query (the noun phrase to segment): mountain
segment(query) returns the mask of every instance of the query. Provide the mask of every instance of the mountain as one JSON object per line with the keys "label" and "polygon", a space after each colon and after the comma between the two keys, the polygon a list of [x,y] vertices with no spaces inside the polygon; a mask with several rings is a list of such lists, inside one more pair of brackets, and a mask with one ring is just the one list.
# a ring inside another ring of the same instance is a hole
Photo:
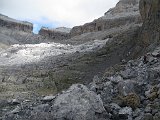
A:
{"label": "mountain", "polygon": [[[52,31],[44,29],[44,28],[41,29],[39,34],[36,34],[32,33],[33,29],[33,24],[25,21],[21,21],[10,18],[7,16],[0,14],[0,48],[6,48],[11,45],[16,44],[34,44],[51,42],[55,41],[54,39],[58,40],[57,41],[65,38],[66,39],[67,39],[69,35],[65,33],[64,34],[64,30],[69,31],[69,29],[65,28],[58,28],[54,31],[56,31],[56,33]],[[52,37],[46,36],[46,34],[53,34]]]}
{"label": "mountain", "polygon": [[138,24],[142,22],[141,19],[139,12],[139,0],[120,0],[115,7],[106,12],[105,15],[97,19],[90,23],[87,23],[81,26],[72,27],[74,28],[71,31],[71,36],[74,36],[89,32],[92,32],[105,30],[113,28],[122,27],[128,24]]}
{"label": "mountain", "polygon": [[42,27],[39,32],[39,35],[46,36],[44,37],[55,39],[61,40],[65,39],[69,39],[70,37],[70,33],[69,35],[70,31],[70,28],[61,27],[54,29],[50,29],[43,27]]}
{"label": "mountain", "polygon": [[[159,42],[160,26],[159,18],[160,4],[159,0],[120,0],[115,8],[110,9],[104,16],[96,20],[96,25],[99,20],[103,19],[104,22],[100,22],[100,25],[107,26],[103,23],[108,23],[122,20],[124,22],[116,23],[119,24],[101,29],[95,28],[90,26],[94,21],[83,26],[73,27],[70,32],[70,38],[61,40],[61,43],[57,43],[53,42],[49,43],[31,44],[15,44],[0,52],[0,104],[0,119],[5,120],[19,120],[23,119],[28,120],[107,120],[160,120],[160,77],[159,73],[160,69],[160,46]],[[72,34],[75,28],[80,31]],[[82,30],[86,27],[86,31]],[[54,32],[56,30],[48,30]],[[48,40],[49,36],[45,38]]]}

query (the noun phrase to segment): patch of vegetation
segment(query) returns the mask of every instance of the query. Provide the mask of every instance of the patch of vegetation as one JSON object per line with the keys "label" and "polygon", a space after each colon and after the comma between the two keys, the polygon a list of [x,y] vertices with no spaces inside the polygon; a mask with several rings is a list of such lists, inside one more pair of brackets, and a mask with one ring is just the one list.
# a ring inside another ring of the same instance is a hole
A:
{"label": "patch of vegetation", "polygon": [[55,82],[53,78],[53,75],[50,71],[48,74],[48,77],[45,77],[42,82],[43,83],[43,87],[42,87],[37,90],[36,90],[40,95],[44,95],[55,94],[57,93],[57,88],[55,84]]}
{"label": "patch of vegetation", "polygon": [[8,90],[6,86],[2,85],[0,85],[0,94],[2,92],[6,92]]}

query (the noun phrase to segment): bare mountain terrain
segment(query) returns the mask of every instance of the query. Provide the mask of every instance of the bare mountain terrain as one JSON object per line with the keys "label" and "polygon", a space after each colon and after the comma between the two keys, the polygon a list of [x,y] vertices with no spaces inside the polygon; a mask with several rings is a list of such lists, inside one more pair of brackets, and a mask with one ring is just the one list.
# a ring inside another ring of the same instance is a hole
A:
{"label": "bare mountain terrain", "polygon": [[37,35],[32,33],[33,26],[30,23],[17,21],[2,15],[0,22],[0,44],[1,49],[0,56],[0,119],[5,120],[91,120],[160,120],[160,77],[159,73],[160,69],[160,50],[159,46],[160,36],[160,17],[159,13],[160,9],[160,4],[159,0],[120,0],[115,7],[106,12],[104,16],[84,25],[73,27],[71,30],[67,28],[48,29],[43,27]]}
{"label": "bare mountain terrain", "polygon": [[[121,25],[121,22],[117,23],[117,17],[112,21],[115,25],[109,28],[103,30],[91,32],[87,31],[80,35],[72,37],[72,32],[74,28],[71,29],[63,27],[55,29],[50,29],[42,27],[38,34],[32,33],[33,27],[32,23],[18,21],[3,15],[1,15],[2,22],[0,28],[1,29],[0,33],[2,38],[0,39],[2,48],[0,55],[0,60],[2,84],[2,91],[1,97],[10,97],[12,96],[17,97],[23,95],[23,90],[25,95],[23,96],[29,97],[30,92],[35,94],[44,94],[55,93],[64,89],[68,88],[71,84],[76,83],[81,83],[88,84],[92,79],[93,75],[102,75],[104,70],[108,67],[117,63],[121,62],[124,58],[127,59],[128,50],[131,49],[134,43],[130,42],[134,36],[138,33],[134,32],[141,26],[141,23],[138,6],[138,2],[136,1],[132,3],[124,2],[120,1],[115,8],[111,9],[105,16],[110,16],[110,12],[114,12],[113,16],[118,16],[119,12],[115,9],[121,9],[121,13],[136,12],[137,16],[133,16],[140,21],[138,23],[137,20],[130,18],[130,15],[124,17],[131,20],[131,24],[124,20]],[[122,34],[122,39],[120,40],[115,37],[119,37]],[[123,4],[129,6],[123,9]],[[123,34],[127,32],[128,36],[123,36]],[[128,38],[128,40],[123,40],[123,37]],[[118,19],[125,18],[120,16],[119,16]],[[101,21],[97,20],[102,24]],[[110,21],[107,22],[110,24]],[[132,38],[129,36],[133,36]],[[113,44],[117,44],[116,46]],[[48,82],[47,84],[44,82]],[[48,83],[53,82],[50,84]]]}

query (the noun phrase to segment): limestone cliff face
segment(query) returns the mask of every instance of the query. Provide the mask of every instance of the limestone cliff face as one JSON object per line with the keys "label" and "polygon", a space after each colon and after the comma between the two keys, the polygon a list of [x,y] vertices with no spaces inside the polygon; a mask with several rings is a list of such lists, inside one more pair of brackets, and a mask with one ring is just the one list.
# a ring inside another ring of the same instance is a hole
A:
{"label": "limestone cliff face", "polygon": [[22,31],[30,33],[32,33],[33,29],[33,24],[28,22],[20,21],[10,18],[1,14],[0,15],[0,27],[4,27],[15,30]]}
{"label": "limestone cliff face", "polygon": [[154,46],[160,43],[160,0],[141,0],[140,3],[140,12],[142,16],[143,20],[143,24],[142,29],[140,33],[140,45],[144,47]]}
{"label": "limestone cliff face", "polygon": [[69,35],[70,29],[66,28],[62,27],[64,28],[60,27],[62,28],[52,29],[47,29],[49,28],[42,27],[39,32],[39,35],[41,35],[47,38],[56,39],[61,40],[70,38],[70,33]]}
{"label": "limestone cliff face", "polygon": [[115,8],[110,9],[109,11],[105,13],[105,15],[98,19],[97,19],[90,23],[85,24],[81,26],[72,27],[74,28],[71,31],[71,36],[76,36],[85,33],[89,32],[93,32],[100,31],[108,29],[115,27],[123,26],[127,24],[136,23],[134,24],[141,23],[141,18],[139,12],[139,0],[120,0],[117,4]]}

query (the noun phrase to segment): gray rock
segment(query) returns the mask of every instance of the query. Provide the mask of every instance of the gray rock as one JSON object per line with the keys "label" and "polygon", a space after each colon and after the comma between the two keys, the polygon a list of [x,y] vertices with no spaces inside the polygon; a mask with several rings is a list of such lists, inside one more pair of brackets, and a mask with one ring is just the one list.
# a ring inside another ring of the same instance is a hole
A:
{"label": "gray rock", "polygon": [[145,109],[146,114],[147,113],[151,113],[152,110],[150,106],[147,106]]}
{"label": "gray rock", "polygon": [[122,108],[117,104],[115,103],[111,103],[110,105],[111,109],[115,110],[119,110],[118,111]]}
{"label": "gray rock", "polygon": [[125,79],[129,79],[137,77],[137,72],[133,69],[128,69],[130,68],[127,69],[123,71],[121,71],[121,76]]}
{"label": "gray rock", "polygon": [[155,48],[157,49],[152,52],[152,56],[156,57],[160,57],[160,47],[157,47],[159,48]]}
{"label": "gray rock", "polygon": [[49,102],[55,99],[55,96],[46,96],[41,100],[44,102]]}
{"label": "gray rock", "polygon": [[47,104],[42,104],[40,105],[39,105],[33,108],[34,110],[34,111],[38,112],[42,112],[48,110],[49,109],[49,105]]}
{"label": "gray rock", "polygon": [[21,103],[18,99],[12,99],[13,100],[9,101],[9,104],[13,105],[17,105]]}
{"label": "gray rock", "polygon": [[133,116],[134,118],[138,117],[138,115],[139,117],[142,111],[138,108],[135,110],[134,109]]}
{"label": "gray rock", "polygon": [[6,107],[8,105],[8,101],[6,100],[0,100],[0,108]]}
{"label": "gray rock", "polygon": [[111,102],[113,95],[114,89],[113,91],[113,86],[111,82],[105,82],[103,88],[103,90],[102,90],[100,95],[102,99],[102,101],[105,103],[103,104]]}
{"label": "gray rock", "polygon": [[121,119],[125,119],[132,120],[132,108],[128,107],[125,107],[119,110],[119,116]]}
{"label": "gray rock", "polygon": [[160,112],[159,112],[155,114],[153,119],[156,120],[160,120]]}
{"label": "gray rock", "polygon": [[[105,110],[103,106],[103,103],[100,97],[93,92],[89,90],[86,86],[80,84],[77,84],[73,85],[64,93],[58,96],[55,100],[55,102],[53,106],[52,106],[54,110],[53,111],[55,120],[56,119],[60,119],[60,120],[64,118],[68,119],[77,120],[97,120],[99,115],[103,113]],[[98,117],[97,115],[98,112]]]}
{"label": "gray rock", "polygon": [[144,113],[144,117],[143,120],[153,120],[153,117],[151,113],[146,113],[145,115]]}
{"label": "gray rock", "polygon": [[100,78],[96,75],[95,75],[93,79],[93,83],[97,84],[101,82]]}
{"label": "gray rock", "polygon": [[112,76],[107,78],[107,79],[116,84],[117,84],[121,81],[123,81],[123,78],[119,75],[117,76]]}
{"label": "gray rock", "polygon": [[117,86],[119,94],[123,96],[126,96],[130,93],[134,93],[135,91],[135,82],[130,80],[126,80],[126,81],[119,82],[119,84]]}
{"label": "gray rock", "polygon": [[10,112],[10,114],[16,114],[20,112],[20,107],[18,105],[15,109]]}
{"label": "gray rock", "polygon": [[140,113],[142,114],[140,115],[133,120],[144,120],[144,113]]}

